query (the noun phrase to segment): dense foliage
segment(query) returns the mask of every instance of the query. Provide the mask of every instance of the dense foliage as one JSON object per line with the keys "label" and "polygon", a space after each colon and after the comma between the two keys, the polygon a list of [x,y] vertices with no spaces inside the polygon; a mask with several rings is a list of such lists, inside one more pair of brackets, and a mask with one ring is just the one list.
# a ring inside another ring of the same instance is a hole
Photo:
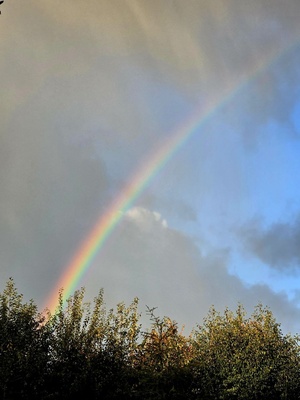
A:
{"label": "dense foliage", "polygon": [[99,399],[215,399],[273,399],[300,399],[300,358],[298,337],[283,334],[269,309],[257,306],[250,318],[246,317],[243,307],[239,305],[235,312],[226,309],[222,315],[212,308],[202,325],[197,326],[189,337],[182,335],[176,322],[166,317],[157,317],[153,309],[147,309],[151,324],[148,330],[142,331],[137,298],[128,307],[123,303],[117,305],[115,310],[106,311],[102,290],[92,305],[84,302],[84,290],[76,291],[64,307],[61,292],[59,310],[54,314],[40,315],[34,302],[26,303],[16,289],[13,280],[9,280],[4,291],[0,295],[0,399],[72,399],[76,398]]}

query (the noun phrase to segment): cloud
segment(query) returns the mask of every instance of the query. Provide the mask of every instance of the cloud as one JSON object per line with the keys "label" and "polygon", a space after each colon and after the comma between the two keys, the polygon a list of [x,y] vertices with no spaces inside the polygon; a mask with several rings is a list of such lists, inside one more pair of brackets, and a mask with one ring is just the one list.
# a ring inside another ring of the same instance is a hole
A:
{"label": "cloud", "polygon": [[[75,8],[73,0],[65,0],[63,7],[59,2],[44,3],[34,0],[30,5],[12,3],[5,13],[11,17],[3,21],[6,34],[1,44],[4,55],[2,63],[2,84],[6,94],[6,108],[16,106],[24,96],[31,95],[53,77],[72,76],[78,83],[74,88],[77,93],[85,93],[97,97],[100,104],[96,108],[116,130],[125,126],[128,135],[151,124],[151,113],[139,104],[153,105],[158,98],[155,91],[144,97],[139,89],[139,75],[145,75],[150,87],[164,84],[166,88],[174,88],[193,104],[198,100],[205,102],[221,93],[226,87],[230,87],[242,77],[268,63],[272,54],[279,55],[299,37],[299,25],[296,17],[299,11],[299,2],[290,0],[285,4],[276,0],[262,2],[256,1],[241,6],[236,0],[228,1],[222,5],[207,1],[193,2],[188,6],[181,1],[152,3],[146,0],[108,1],[90,0],[87,8],[85,0],[78,0]],[[284,73],[285,79],[275,68],[258,78],[252,89],[252,95],[238,98],[237,104],[242,105],[249,115],[264,118],[275,112],[286,116],[287,108],[278,107],[278,99],[284,97],[285,104],[290,104],[294,96],[282,86],[288,82],[291,90],[295,87],[294,82],[299,75],[296,58],[290,56],[282,58],[279,69],[289,68],[289,73]],[[238,119],[235,104],[234,111],[230,111],[230,120]],[[68,86],[70,81],[62,78],[62,83]],[[117,116],[112,110],[118,110]]]}
{"label": "cloud", "polygon": [[[142,198],[138,201],[139,206],[130,210],[98,256],[85,281],[89,292],[104,287],[112,303],[138,295],[144,303],[191,325],[200,321],[210,305],[234,307],[240,299],[248,308],[260,301],[275,307],[280,320],[287,324],[298,320],[298,310],[282,295],[275,294],[265,286],[245,287],[242,282],[227,273],[228,254],[224,253],[204,257],[189,237],[169,227],[166,221],[175,215],[182,220],[197,222],[201,211],[204,218],[222,223],[220,216],[229,210],[238,215],[243,203],[237,193],[242,193],[244,180],[240,160],[244,154],[240,146],[236,146],[236,133],[246,141],[263,135],[262,130],[256,128],[272,116],[285,121],[296,98],[299,78],[298,52],[283,53],[299,36],[299,1],[257,0],[241,4],[240,0],[229,0],[225,2],[199,1],[97,0],[59,1],[44,2],[33,0],[29,2],[8,2],[0,25],[5,33],[1,39],[1,73],[0,92],[6,94],[1,106],[0,167],[1,190],[0,195],[0,262],[3,281],[12,274],[25,294],[43,302],[47,290],[52,287],[73,254],[113,196],[120,181],[125,182],[150,148],[156,148],[167,133],[183,121],[198,102],[205,106],[209,99],[217,99],[226,87],[234,87],[242,76],[246,79],[261,67],[266,67],[272,56],[282,56],[266,72],[259,75],[216,114],[223,118],[210,118],[215,135],[201,135],[201,145],[191,144],[194,149],[170,166],[168,178],[161,182],[165,195],[154,187],[155,201]],[[295,244],[286,243],[281,254],[297,253]],[[286,236],[297,227],[286,225]]]}
{"label": "cloud", "polygon": [[242,230],[241,229],[242,239],[246,250],[266,264],[271,267],[281,271],[294,270],[299,268],[300,264],[300,216],[298,215],[292,222],[279,222],[275,223],[264,229],[259,221],[253,221],[244,226]]}
{"label": "cloud", "polygon": [[[76,129],[71,118],[63,119],[61,105],[51,98],[51,89],[19,107],[14,117],[3,131],[0,138],[0,179],[1,183],[0,202],[0,220],[1,228],[0,259],[3,282],[10,276],[21,282],[27,294],[31,295],[33,286],[39,299],[58,277],[61,267],[67,263],[76,246],[94,222],[94,218],[99,215],[108,199],[107,193],[109,185],[105,168],[101,161],[93,156],[91,151],[72,144],[70,138]],[[82,127],[78,126],[77,132]]]}
{"label": "cloud", "polygon": [[187,330],[191,329],[205,317],[211,305],[215,305],[218,310],[222,310],[227,306],[234,310],[240,301],[250,313],[259,302],[270,307],[285,329],[293,331],[299,330],[299,324],[300,310],[282,294],[275,294],[270,288],[265,285],[246,286],[236,277],[229,274],[227,268],[229,261],[229,253],[225,251],[216,252],[207,256],[203,256],[191,238],[167,226],[162,216],[152,211],[140,207],[130,210],[97,257],[86,276],[85,283],[90,294],[95,293],[102,286],[105,291],[105,297],[109,305],[113,305],[122,300],[129,303],[134,296],[139,296],[142,311],[146,310],[145,305],[158,308],[158,315],[167,315],[175,319],[181,324],[186,324]]}
{"label": "cloud", "polygon": [[163,228],[167,228],[167,224],[166,220],[162,218],[161,214],[155,211],[150,211],[144,208],[140,207],[133,207],[126,212],[126,217],[132,220],[138,225],[141,230],[145,230],[149,231],[149,230],[153,229],[153,224],[157,225]]}
{"label": "cloud", "polygon": [[[137,200],[137,204],[143,208],[154,209],[158,208],[163,211],[163,212],[166,217],[170,216],[175,217],[179,220],[183,222],[196,222],[198,217],[196,211],[192,205],[191,202],[184,199],[178,197],[174,197],[171,203],[166,193],[166,187],[164,187],[164,193],[160,194],[160,196],[157,195],[157,191],[155,189],[155,185],[149,187],[147,191],[141,195],[141,197]],[[184,175],[179,179],[183,181],[186,175],[185,183],[188,176],[188,174]],[[173,176],[176,174],[174,168],[171,175]],[[169,184],[171,179],[168,180]],[[165,198],[162,196],[165,194]],[[177,173],[176,177],[179,175]],[[178,178],[177,183],[178,185]]]}

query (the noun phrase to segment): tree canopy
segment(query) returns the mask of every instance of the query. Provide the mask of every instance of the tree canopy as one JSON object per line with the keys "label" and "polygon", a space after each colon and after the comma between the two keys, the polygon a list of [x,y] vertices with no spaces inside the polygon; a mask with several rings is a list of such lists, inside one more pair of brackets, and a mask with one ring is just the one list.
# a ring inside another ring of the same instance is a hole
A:
{"label": "tree canopy", "polygon": [[249,318],[240,304],[234,312],[227,309],[221,314],[212,307],[203,323],[198,325],[188,337],[184,336],[176,321],[168,317],[157,317],[155,309],[147,308],[151,327],[144,330],[141,324],[137,298],[128,306],[121,302],[112,310],[106,310],[102,289],[92,304],[84,302],[84,289],[75,292],[64,307],[62,291],[59,295],[59,307],[56,313],[40,314],[34,301],[24,302],[16,287],[11,278],[0,296],[0,399],[72,399],[76,398],[101,399],[240,399],[248,400],[265,399],[300,399],[300,360],[298,336],[284,335],[269,308],[258,305]]}

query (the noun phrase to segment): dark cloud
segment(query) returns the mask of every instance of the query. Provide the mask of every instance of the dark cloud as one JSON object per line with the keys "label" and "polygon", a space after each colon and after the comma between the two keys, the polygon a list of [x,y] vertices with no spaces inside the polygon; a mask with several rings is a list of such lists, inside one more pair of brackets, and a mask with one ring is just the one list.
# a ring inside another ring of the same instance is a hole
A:
{"label": "dark cloud", "polygon": [[245,248],[253,255],[269,266],[278,270],[284,271],[298,269],[300,265],[300,218],[298,215],[292,222],[281,222],[275,223],[264,229],[259,221],[254,221],[243,227],[241,232]]}

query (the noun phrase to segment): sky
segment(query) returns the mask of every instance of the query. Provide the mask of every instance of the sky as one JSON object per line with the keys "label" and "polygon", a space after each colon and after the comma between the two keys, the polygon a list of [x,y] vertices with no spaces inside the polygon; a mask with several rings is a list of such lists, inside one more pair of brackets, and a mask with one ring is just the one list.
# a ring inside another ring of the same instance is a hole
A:
{"label": "sky", "polygon": [[[270,307],[285,332],[300,333],[300,27],[299,22],[300,4],[298,0],[120,0],[26,0],[7,0],[1,5],[0,28],[0,189],[0,290],[11,276],[26,300],[33,298],[41,311],[61,280],[62,275],[92,230],[144,167],[150,165],[150,175],[141,182],[139,195],[126,207],[114,210],[120,218],[96,253],[75,288],[84,286],[89,302],[103,288],[108,309],[123,300],[128,305],[137,295],[143,317],[147,305],[185,325],[187,332],[204,318],[213,304],[221,312],[226,306],[234,310],[241,302],[250,314],[258,303]],[[183,140],[176,146],[169,146],[158,163],[156,155],[179,134]]]}

